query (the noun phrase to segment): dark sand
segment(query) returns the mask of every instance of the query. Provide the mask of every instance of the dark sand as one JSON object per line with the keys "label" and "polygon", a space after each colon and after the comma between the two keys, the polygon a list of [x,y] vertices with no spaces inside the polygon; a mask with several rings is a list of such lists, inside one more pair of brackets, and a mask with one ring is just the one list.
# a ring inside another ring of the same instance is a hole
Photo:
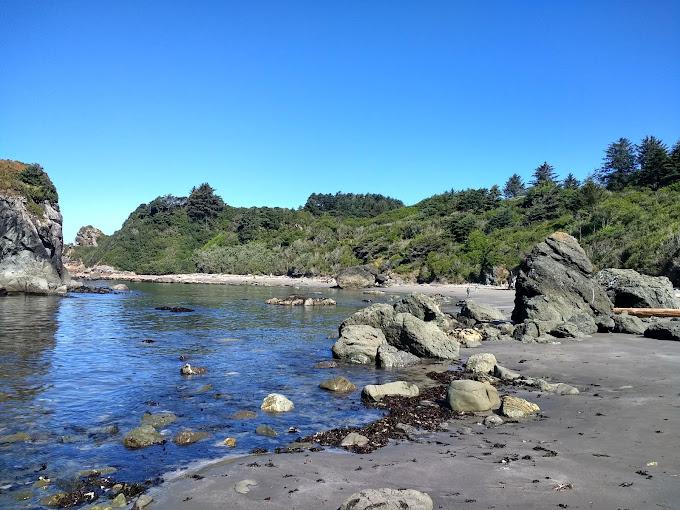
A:
{"label": "dark sand", "polygon": [[[574,396],[561,396],[521,390],[517,394],[537,403],[542,408],[542,415],[524,423],[507,423],[489,430],[479,422],[484,418],[472,416],[449,422],[446,431],[428,433],[416,442],[402,441],[365,455],[328,450],[319,453],[269,454],[229,459],[187,472],[151,491],[156,509],[336,509],[351,494],[365,488],[411,488],[429,493],[438,509],[680,509],[680,342],[653,340],[635,336],[599,334],[578,342],[569,340],[561,344],[522,344],[514,341],[487,343],[476,349],[462,349],[461,360],[474,353],[494,352],[500,364],[529,376],[543,377],[577,386],[582,392]],[[247,494],[238,494],[233,486],[245,479],[258,481]],[[483,301],[508,301],[507,292],[503,299],[479,299]]]}

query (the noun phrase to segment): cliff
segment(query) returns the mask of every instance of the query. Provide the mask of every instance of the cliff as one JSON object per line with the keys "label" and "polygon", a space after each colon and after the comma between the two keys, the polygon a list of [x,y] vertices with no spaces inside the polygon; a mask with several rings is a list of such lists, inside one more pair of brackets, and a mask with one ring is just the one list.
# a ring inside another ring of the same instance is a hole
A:
{"label": "cliff", "polygon": [[59,210],[58,199],[56,189],[47,175],[38,165],[28,165],[14,161],[0,160],[0,288],[8,292],[21,292],[41,294],[62,294],[66,292],[66,283],[70,279],[62,264],[63,237],[62,232],[62,216]]}

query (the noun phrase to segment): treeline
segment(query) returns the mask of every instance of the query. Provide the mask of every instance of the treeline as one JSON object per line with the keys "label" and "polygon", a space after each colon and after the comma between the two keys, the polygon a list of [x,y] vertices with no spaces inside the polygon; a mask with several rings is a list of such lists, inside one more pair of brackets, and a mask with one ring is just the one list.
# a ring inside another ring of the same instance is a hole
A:
{"label": "treeline", "polygon": [[407,280],[452,282],[485,281],[516,267],[535,243],[557,229],[567,231],[578,237],[596,264],[602,267],[630,267],[652,274],[665,274],[680,258],[680,182],[678,168],[678,143],[670,151],[656,139],[654,146],[664,149],[650,160],[649,137],[636,146],[630,145],[634,157],[629,166],[621,166],[621,139],[606,147],[602,168],[580,183],[570,172],[562,180],[547,161],[535,167],[527,182],[515,173],[501,186],[445,192],[409,207],[382,195],[313,194],[303,208],[234,208],[225,204],[207,183],[195,188],[187,198],[161,197],[138,208],[114,235],[105,239],[95,248],[80,248],[75,252],[87,263],[105,263],[141,273],[213,272],[306,275],[334,274],[344,267],[368,262]]}

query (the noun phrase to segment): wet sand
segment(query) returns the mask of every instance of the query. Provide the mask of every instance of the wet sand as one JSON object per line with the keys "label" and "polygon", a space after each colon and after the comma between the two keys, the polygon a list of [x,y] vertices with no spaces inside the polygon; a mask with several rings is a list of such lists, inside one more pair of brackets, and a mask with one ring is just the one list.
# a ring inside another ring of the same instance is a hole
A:
{"label": "wet sand", "polygon": [[[571,341],[556,345],[509,342],[485,343],[478,349],[462,349],[461,360],[476,352],[493,352],[501,364],[529,376],[545,377],[575,385],[582,391],[578,396],[561,396],[521,390],[516,393],[541,405],[541,416],[524,423],[508,423],[489,429],[480,424],[482,416],[472,416],[450,422],[444,431],[425,434],[418,442],[402,441],[365,455],[328,450],[317,453],[271,454],[243,457],[217,462],[187,473],[152,490],[153,508],[173,509],[336,509],[350,494],[365,488],[411,488],[429,493],[438,509],[525,509],[574,508],[615,509],[680,508],[680,369],[680,342],[653,340],[635,336],[599,334],[579,342]],[[234,491],[235,483],[248,479],[258,482],[246,495]]]}

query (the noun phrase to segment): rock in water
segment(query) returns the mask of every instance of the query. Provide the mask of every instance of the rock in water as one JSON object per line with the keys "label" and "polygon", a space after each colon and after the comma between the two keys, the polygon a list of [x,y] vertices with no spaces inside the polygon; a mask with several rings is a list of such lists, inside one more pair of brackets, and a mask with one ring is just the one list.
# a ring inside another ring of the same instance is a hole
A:
{"label": "rock in water", "polygon": [[379,346],[377,353],[376,361],[379,368],[389,369],[396,368],[402,368],[420,363],[420,358],[408,352],[402,351],[388,344],[384,344]]}
{"label": "rock in water", "polygon": [[141,425],[148,425],[153,427],[159,429],[163,428],[177,420],[177,416],[171,412],[162,412],[154,414],[150,413],[144,413],[141,420]]}
{"label": "rock in water", "polygon": [[320,383],[319,387],[326,390],[335,392],[346,393],[356,390],[356,386],[350,381],[342,376],[339,376],[334,378],[326,380]]}
{"label": "rock in water", "polygon": [[362,394],[369,399],[377,402],[386,396],[395,396],[414,397],[419,395],[419,389],[417,385],[402,381],[396,381],[390,383],[379,385],[368,385],[363,388]]}
{"label": "rock in water", "polygon": [[[62,232],[62,218],[56,198],[56,194],[53,202],[46,200],[37,203],[19,193],[0,190],[0,288],[8,292],[23,292],[37,294],[66,294],[66,285],[70,279],[62,264],[63,237]],[[29,166],[18,163],[0,159],[0,176],[4,178],[7,171],[9,179],[16,181]],[[47,174],[43,174],[48,181]]]}
{"label": "rock in water", "polygon": [[680,341],[680,321],[664,321],[652,325],[644,331],[644,336],[650,338]]}
{"label": "rock in water", "polygon": [[433,502],[429,495],[415,490],[383,488],[381,489],[367,489],[357,493],[353,494],[343,502],[339,510],[433,510]]}
{"label": "rock in water", "polygon": [[165,443],[165,439],[155,428],[150,425],[143,425],[131,430],[125,437],[123,441],[125,446],[132,449],[144,448],[152,445]]}
{"label": "rock in water", "polygon": [[179,446],[184,446],[189,445],[202,440],[210,436],[208,433],[200,431],[193,431],[188,429],[179,432],[173,437],[173,442]]}
{"label": "rock in water", "polygon": [[672,283],[666,276],[656,277],[645,275],[631,269],[618,269],[608,268],[597,273],[596,279],[605,290],[616,307],[649,308],[679,308],[680,304],[676,298]]}
{"label": "rock in water", "polygon": [[572,323],[581,334],[591,334],[600,329],[605,330],[613,328],[612,311],[612,303],[604,290],[592,276],[592,265],[584,251],[574,237],[562,232],[556,232],[535,247],[523,263],[516,284],[515,306],[511,318],[517,323],[526,322],[515,330],[515,338],[536,337],[549,333],[563,323]]}
{"label": "rock in water", "polygon": [[493,372],[497,364],[496,357],[490,353],[481,353],[472,355],[469,357],[466,363],[466,369],[471,372],[477,374],[488,374]]}
{"label": "rock in water", "polygon": [[333,346],[332,350],[335,357],[359,364],[374,363],[377,355],[378,347],[386,343],[385,336],[381,330],[368,325],[357,325],[344,326],[341,331],[341,336]]}
{"label": "rock in water", "polygon": [[124,292],[129,291],[129,287],[127,285],[123,284],[116,284],[111,287],[111,288],[113,291],[120,292]]}
{"label": "rock in water", "polygon": [[503,396],[500,411],[502,415],[512,419],[520,419],[537,413],[540,409],[538,405],[521,398],[513,396]]}
{"label": "rock in water", "polygon": [[447,393],[447,400],[449,405],[452,410],[460,412],[477,412],[488,411],[500,407],[500,400],[496,389],[487,382],[481,382],[470,380],[455,380],[450,383]]}
{"label": "rock in water", "polygon": [[472,300],[466,300],[461,310],[460,314],[464,317],[472,319],[478,322],[503,321],[507,320],[507,317],[499,310],[491,306],[479,303]]}
{"label": "rock in water", "polygon": [[293,402],[283,395],[275,393],[271,393],[264,399],[261,405],[261,409],[266,412],[286,412],[290,411],[295,408]]}
{"label": "rock in water", "polygon": [[275,429],[274,429],[268,425],[262,425],[257,426],[256,428],[256,434],[261,436],[270,437],[276,437],[279,435],[278,434]]}
{"label": "rock in water", "polygon": [[376,285],[377,277],[379,273],[373,266],[367,265],[357,266],[344,269],[336,276],[336,282],[338,287],[343,288],[357,288],[372,287]]}

